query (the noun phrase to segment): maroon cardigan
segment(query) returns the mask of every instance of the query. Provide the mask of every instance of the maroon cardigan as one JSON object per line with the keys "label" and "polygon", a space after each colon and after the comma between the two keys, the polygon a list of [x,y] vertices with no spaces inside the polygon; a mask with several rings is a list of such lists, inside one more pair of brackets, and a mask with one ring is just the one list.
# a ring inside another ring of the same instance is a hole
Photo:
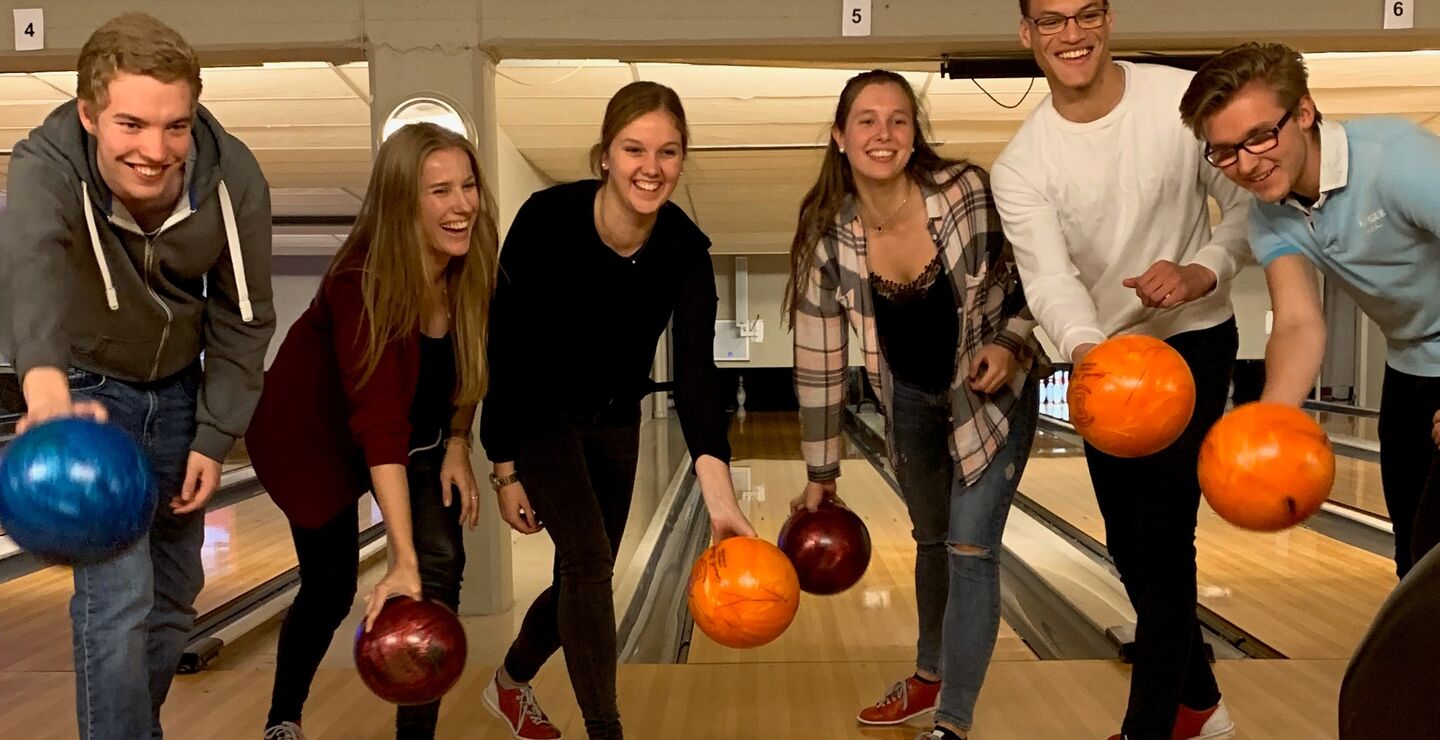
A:
{"label": "maroon cardigan", "polygon": [[361,385],[362,355],[366,339],[361,284],[363,273],[358,256],[327,275],[309,307],[290,329],[265,377],[263,392],[245,439],[256,477],[295,526],[316,529],[372,488],[368,468],[384,464],[408,464],[410,433],[409,411],[417,388],[420,361],[418,332],[386,347],[373,374]]}

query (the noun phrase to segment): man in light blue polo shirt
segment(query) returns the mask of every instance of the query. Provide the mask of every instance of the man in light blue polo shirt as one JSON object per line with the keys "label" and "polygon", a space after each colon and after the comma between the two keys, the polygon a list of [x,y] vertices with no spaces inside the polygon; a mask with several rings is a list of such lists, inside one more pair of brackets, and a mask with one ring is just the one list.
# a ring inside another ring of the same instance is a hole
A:
{"label": "man in light blue polo shirt", "polygon": [[1324,355],[1325,322],[1313,267],[1339,283],[1386,335],[1388,349],[1379,423],[1382,483],[1395,534],[1397,572],[1402,576],[1440,539],[1440,296],[1440,138],[1409,121],[1396,118],[1368,118],[1339,123],[1324,121],[1308,91],[1308,76],[1300,54],[1281,44],[1249,44],[1233,48],[1212,59],[1195,75],[1181,103],[1181,118],[1206,144],[1206,160],[1256,196],[1249,219],[1251,247],[1265,269],[1274,311],[1274,326],[1266,351],[1266,384],[1261,400],[1300,405],[1313,388]]}

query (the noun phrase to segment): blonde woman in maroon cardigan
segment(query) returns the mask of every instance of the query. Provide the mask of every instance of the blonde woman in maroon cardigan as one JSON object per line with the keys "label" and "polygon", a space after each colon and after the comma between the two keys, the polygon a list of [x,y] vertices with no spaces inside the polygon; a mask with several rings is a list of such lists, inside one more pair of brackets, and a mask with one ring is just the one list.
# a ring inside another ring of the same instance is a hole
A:
{"label": "blonde woman in maroon cardigan", "polygon": [[[485,327],[497,262],[495,209],[485,187],[474,150],[465,138],[431,124],[414,124],[401,129],[380,147],[357,223],[326,274],[314,300],[289,332],[270,371],[246,442],[257,476],[290,520],[301,572],[301,588],[280,632],[276,677],[264,740],[302,740],[301,711],[319,663],[355,598],[358,555],[358,498],[371,490],[382,511],[392,555],[390,569],[368,598],[367,629],[389,595],[423,596],[457,608],[464,561],[461,527],[477,525],[477,489],[468,458],[469,430],[486,382]],[[434,738],[439,702],[397,710],[397,739]]]}

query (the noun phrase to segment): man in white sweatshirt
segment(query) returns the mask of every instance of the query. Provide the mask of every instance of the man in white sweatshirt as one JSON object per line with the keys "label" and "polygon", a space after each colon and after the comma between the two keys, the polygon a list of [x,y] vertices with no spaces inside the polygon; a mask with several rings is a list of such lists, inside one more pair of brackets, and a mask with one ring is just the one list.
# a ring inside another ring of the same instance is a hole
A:
{"label": "man in white sweatshirt", "polygon": [[[1195,465],[1203,436],[1224,411],[1238,342],[1228,284],[1248,252],[1245,217],[1249,197],[1205,164],[1202,149],[1175,113],[1192,73],[1170,68],[1113,61],[1108,44],[1114,15],[1105,0],[1021,0],[1020,37],[1046,75],[1052,93],[1034,109],[993,167],[992,186],[1033,313],[1065,359],[1078,363],[1098,343],[1120,334],[1143,334],[1165,339],[1187,360],[1197,383],[1197,404],[1190,426],[1171,447],[1147,458],[1120,459],[1085,446],[1088,466],[1106,529],[1106,544],[1138,615],[1129,703],[1119,740],[1219,739],[1232,737],[1234,730],[1204,652],[1196,611],[1195,531],[1200,493]],[[1216,196],[1224,218],[1212,234],[1206,195]]]}

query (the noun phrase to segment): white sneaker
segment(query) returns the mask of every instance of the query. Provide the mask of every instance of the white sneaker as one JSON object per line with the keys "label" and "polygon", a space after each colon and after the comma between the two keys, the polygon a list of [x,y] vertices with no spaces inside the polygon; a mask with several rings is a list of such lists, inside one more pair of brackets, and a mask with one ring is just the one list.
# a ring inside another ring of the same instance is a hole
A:
{"label": "white sneaker", "polygon": [[276,725],[268,727],[265,731],[263,736],[263,740],[306,740],[305,736],[298,724],[286,721]]}

